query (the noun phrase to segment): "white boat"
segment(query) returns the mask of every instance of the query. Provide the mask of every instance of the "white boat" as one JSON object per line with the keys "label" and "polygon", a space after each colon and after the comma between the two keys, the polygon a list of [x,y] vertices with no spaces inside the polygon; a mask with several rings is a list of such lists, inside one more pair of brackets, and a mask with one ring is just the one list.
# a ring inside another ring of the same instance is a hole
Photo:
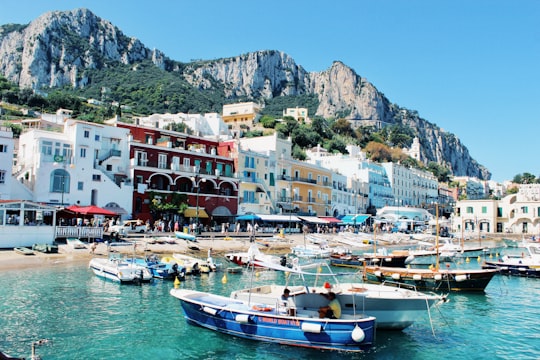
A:
{"label": "white boat", "polygon": [[145,267],[131,262],[127,262],[118,257],[112,257],[108,258],[94,258],[90,260],[89,265],[95,275],[99,277],[121,283],[146,282],[152,280],[152,273]]}
{"label": "white boat", "polygon": [[[417,292],[411,288],[405,288],[394,286],[348,282],[338,283],[336,274],[329,272],[323,273],[319,272],[315,273],[306,271],[306,266],[302,267],[294,266],[292,269],[275,265],[264,264],[264,266],[290,273],[286,285],[265,285],[231,292],[230,296],[234,299],[245,300],[249,299],[254,302],[268,304],[275,307],[282,303],[281,296],[287,287],[290,291],[290,297],[286,305],[294,310],[287,310],[293,312],[304,307],[323,306],[325,299],[319,294],[333,291],[341,305],[342,313],[351,315],[360,313],[377,318],[377,328],[402,330],[410,326],[417,320],[424,317],[434,305],[444,302],[446,297],[438,294]],[[315,283],[322,275],[331,279],[332,285],[328,280],[322,285],[308,286],[306,279],[307,275],[314,276]],[[303,284],[294,286],[289,284],[293,274],[299,275]],[[325,266],[329,269],[326,264],[312,264],[311,267],[317,267]]]}
{"label": "white boat", "polygon": [[291,248],[292,253],[297,256],[303,258],[328,258],[332,255],[333,251],[328,245],[327,243],[321,243],[317,244],[310,244],[298,245]]}
{"label": "white boat", "polygon": [[85,244],[80,240],[77,238],[67,238],[66,241],[67,245],[72,249],[87,249],[86,244]]}
{"label": "white boat", "polygon": [[286,267],[286,262],[287,260],[285,256],[279,256],[267,254],[262,253],[258,247],[259,246],[252,244],[247,252],[234,252],[226,253],[224,256],[228,261],[240,266],[247,266],[251,264],[253,260],[270,263],[279,264]]}
{"label": "white boat", "polygon": [[197,241],[196,236],[186,233],[178,231],[176,231],[175,234],[176,238],[185,240],[195,242]]}
{"label": "white boat", "polygon": [[524,250],[521,254],[505,255],[495,261],[485,261],[482,267],[485,269],[497,269],[501,274],[536,278],[540,278],[540,243],[528,243],[527,245],[521,246]]}

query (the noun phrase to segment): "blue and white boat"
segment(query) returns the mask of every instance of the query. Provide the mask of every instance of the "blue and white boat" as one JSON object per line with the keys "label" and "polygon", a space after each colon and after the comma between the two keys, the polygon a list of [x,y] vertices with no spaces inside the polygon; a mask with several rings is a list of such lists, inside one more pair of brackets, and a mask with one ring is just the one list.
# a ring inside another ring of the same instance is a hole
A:
{"label": "blue and white boat", "polygon": [[150,255],[143,258],[141,257],[136,257],[126,258],[125,261],[133,263],[144,267],[148,269],[153,276],[151,277],[166,280],[173,280],[177,278],[182,281],[185,278],[186,270],[183,266],[181,266],[176,263],[169,263],[161,262],[156,255]]}
{"label": "blue and white boat", "polygon": [[92,258],[89,263],[90,268],[96,276],[116,282],[123,283],[134,283],[147,282],[152,279],[152,274],[147,268],[124,260],[119,257],[113,256],[109,258]]}
{"label": "blue and white boat", "polygon": [[178,231],[176,231],[175,234],[176,238],[194,242],[197,242],[196,236],[186,233]]}
{"label": "blue and white boat", "polygon": [[171,295],[179,299],[186,319],[190,323],[218,332],[243,338],[273,343],[319,349],[358,352],[368,350],[373,346],[375,339],[375,318],[360,313],[356,314],[343,314],[340,319],[319,318],[318,307],[307,307],[297,308],[295,312],[286,312],[284,308],[269,306],[193,290],[175,288],[170,291]]}

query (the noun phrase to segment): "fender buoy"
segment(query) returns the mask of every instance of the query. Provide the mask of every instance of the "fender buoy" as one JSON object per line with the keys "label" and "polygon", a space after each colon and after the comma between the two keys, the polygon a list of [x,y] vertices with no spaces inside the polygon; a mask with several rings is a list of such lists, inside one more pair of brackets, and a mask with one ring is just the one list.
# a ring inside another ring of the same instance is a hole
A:
{"label": "fender buoy", "polygon": [[252,308],[253,310],[267,312],[272,311],[272,309],[273,308],[269,307],[255,305]]}

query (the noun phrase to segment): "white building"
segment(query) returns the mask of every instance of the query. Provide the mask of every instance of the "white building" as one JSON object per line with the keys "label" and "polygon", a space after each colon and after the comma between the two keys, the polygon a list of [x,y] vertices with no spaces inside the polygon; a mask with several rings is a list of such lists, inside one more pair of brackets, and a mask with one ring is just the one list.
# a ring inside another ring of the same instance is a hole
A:
{"label": "white building", "polygon": [[12,179],[12,171],[14,148],[14,142],[13,135],[11,128],[5,127],[0,127],[0,200],[6,200],[11,199]]}
{"label": "white building", "polygon": [[63,132],[54,132],[36,129],[31,129],[21,134],[19,143],[17,180],[26,187],[32,196],[32,201],[56,205],[95,205],[106,208],[109,203],[116,203],[125,210],[127,214],[131,214],[133,188],[129,170],[130,163],[128,142],[129,130],[110,126],[67,119],[64,124]]}
{"label": "white building", "polygon": [[210,138],[217,138],[222,140],[231,139],[231,134],[227,126],[219,114],[215,113],[208,113],[203,115],[199,114],[183,114],[185,113],[171,114],[166,114],[154,114],[147,117],[142,117],[135,120],[139,123],[138,124],[151,127],[163,129],[167,126],[173,124],[178,124],[183,123],[193,131],[193,135]]}
{"label": "white building", "polygon": [[423,206],[437,200],[438,196],[438,183],[437,179],[432,173],[414,168],[409,168],[397,163],[388,162],[381,164],[386,169],[386,173],[391,184],[392,190],[394,197],[394,206]]}

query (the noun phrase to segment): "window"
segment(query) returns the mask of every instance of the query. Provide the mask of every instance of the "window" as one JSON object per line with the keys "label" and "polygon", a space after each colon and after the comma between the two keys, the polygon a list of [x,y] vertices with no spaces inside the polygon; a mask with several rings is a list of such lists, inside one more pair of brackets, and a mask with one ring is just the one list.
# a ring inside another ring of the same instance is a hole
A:
{"label": "window", "polygon": [[41,149],[41,153],[45,155],[52,155],[52,142],[50,141],[42,141]]}
{"label": "window", "polygon": [[473,214],[473,207],[470,207],[470,206],[466,208],[466,213],[469,214]]}
{"label": "window", "polygon": [[84,138],[89,138],[90,134],[90,131],[88,130],[84,130]]}
{"label": "window", "polygon": [[8,146],[4,144],[0,144],[0,152],[7,152],[7,150]]}
{"label": "window", "polygon": [[70,176],[68,172],[63,169],[56,169],[51,173],[50,186],[50,192],[59,193],[69,193]]}
{"label": "window", "polygon": [[111,164],[107,164],[106,166],[106,170],[108,171],[112,171],[112,165]]}
{"label": "window", "polygon": [[80,151],[80,156],[81,158],[85,158],[86,156],[86,148],[81,148]]}
{"label": "window", "polygon": [[100,141],[100,136],[101,135],[97,134],[95,136],[95,141]]}
{"label": "window", "polygon": [[6,171],[2,170],[0,170],[0,184],[4,184],[5,182],[5,177]]}
{"label": "window", "polygon": [[95,181],[101,181],[101,175],[99,174],[93,174],[92,176],[92,180]]}
{"label": "window", "polygon": [[146,152],[141,151],[137,151],[135,152],[136,164],[138,166],[147,166],[148,161],[147,154]]}
{"label": "window", "polygon": [[165,154],[158,154],[158,168],[162,169],[166,169],[167,167],[167,155]]}
{"label": "window", "polygon": [[482,208],[482,214],[486,214],[487,212],[487,208],[488,207],[484,206]]}
{"label": "window", "polygon": [[527,214],[528,212],[528,207],[526,206],[525,206],[521,207],[521,209],[523,214]]}
{"label": "window", "polygon": [[79,181],[77,185],[77,189],[82,191],[83,189],[84,191],[83,184],[85,184],[81,181]]}
{"label": "window", "polygon": [[252,191],[244,191],[244,195],[243,202],[246,203],[255,203],[255,193]]}

